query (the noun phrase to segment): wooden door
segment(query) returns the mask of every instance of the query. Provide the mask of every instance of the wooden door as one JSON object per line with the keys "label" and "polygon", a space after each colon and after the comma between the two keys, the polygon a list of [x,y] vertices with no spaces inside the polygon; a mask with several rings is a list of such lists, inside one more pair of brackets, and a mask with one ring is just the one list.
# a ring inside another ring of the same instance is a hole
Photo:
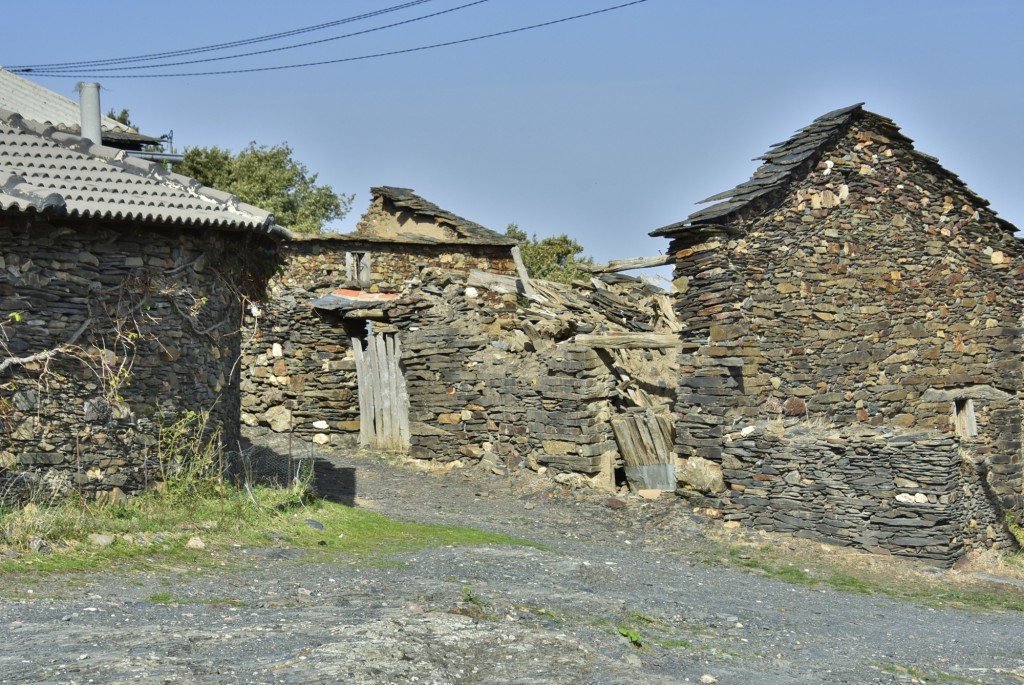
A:
{"label": "wooden door", "polygon": [[364,341],[353,337],[351,341],[356,359],[360,413],[360,443],[369,448],[402,453],[408,452],[410,441],[409,418],[409,402],[404,378],[400,368],[401,349],[397,335],[393,333],[369,333]]}
{"label": "wooden door", "polygon": [[672,490],[676,489],[673,416],[669,414],[655,414],[650,408],[611,418],[611,423],[619,450],[625,465],[625,475],[631,490],[650,489]]}

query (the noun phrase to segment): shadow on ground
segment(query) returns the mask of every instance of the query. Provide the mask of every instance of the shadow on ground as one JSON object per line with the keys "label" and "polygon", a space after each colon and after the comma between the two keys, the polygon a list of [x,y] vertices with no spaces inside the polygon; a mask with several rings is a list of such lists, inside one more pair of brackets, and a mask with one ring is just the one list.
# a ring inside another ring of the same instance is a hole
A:
{"label": "shadow on ground", "polygon": [[231,477],[236,480],[287,487],[297,480],[311,478],[312,490],[318,497],[354,508],[357,491],[355,467],[340,467],[325,459],[303,454],[283,454],[268,445],[254,443],[243,437],[240,450],[233,462]]}

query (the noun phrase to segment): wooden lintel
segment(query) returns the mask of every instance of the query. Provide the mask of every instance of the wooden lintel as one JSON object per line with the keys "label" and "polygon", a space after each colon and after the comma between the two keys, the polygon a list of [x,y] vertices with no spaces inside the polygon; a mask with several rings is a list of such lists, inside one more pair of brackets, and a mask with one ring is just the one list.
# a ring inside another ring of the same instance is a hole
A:
{"label": "wooden lintel", "polygon": [[374,309],[356,309],[354,310],[349,310],[344,313],[344,318],[349,319],[365,319],[382,321],[387,318],[385,311]]}

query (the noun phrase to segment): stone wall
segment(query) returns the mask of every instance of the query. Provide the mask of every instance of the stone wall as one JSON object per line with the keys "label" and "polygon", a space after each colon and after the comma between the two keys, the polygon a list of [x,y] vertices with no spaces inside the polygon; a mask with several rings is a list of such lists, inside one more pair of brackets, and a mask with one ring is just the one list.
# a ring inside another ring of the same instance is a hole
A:
{"label": "stone wall", "polygon": [[410,281],[415,281],[425,269],[436,268],[465,273],[475,270],[498,274],[515,274],[515,267],[509,247],[450,243],[405,243],[380,240],[325,236],[298,237],[286,247],[286,267],[279,280],[279,286],[285,288],[300,288],[315,292],[326,292],[334,288],[346,287],[348,272],[346,253],[369,254],[371,264],[370,285],[364,288],[368,292],[402,293]]}
{"label": "stone wall", "polygon": [[612,370],[596,351],[565,343],[539,352],[519,329],[521,324],[514,294],[502,296],[497,302],[488,293],[465,287],[459,283],[449,283],[438,299],[426,299],[394,323],[402,331],[403,361],[410,402],[410,417],[413,423],[412,456],[442,461],[488,459],[501,468],[547,468],[556,473],[576,473],[599,480],[593,484],[611,488],[618,454],[608,420],[614,411]]}
{"label": "stone wall", "polygon": [[237,364],[242,303],[236,286],[229,282],[234,255],[264,254],[271,248],[260,239],[209,231],[160,230],[115,224],[5,219],[0,224],[0,360],[32,357],[59,347],[61,351],[49,358],[11,365],[0,376],[0,491],[14,499],[30,489],[43,489],[43,496],[78,491],[84,494],[137,491],[160,474],[156,446],[160,430],[190,412],[211,411],[211,431],[219,426],[223,445],[237,445],[239,413]]}
{"label": "stone wall", "polygon": [[984,492],[976,470],[964,460],[957,437],[933,433],[886,434],[855,428],[837,430],[796,419],[784,422],[775,419],[726,434],[721,465],[727,489],[710,497],[726,518],[754,527],[859,547],[873,552],[911,556],[949,565],[966,550],[1013,546],[1013,541]]}
{"label": "stone wall", "polygon": [[[603,330],[608,323],[580,300],[564,311],[550,300],[531,309],[522,307],[519,294],[468,285],[466,273],[426,268],[403,297],[385,302],[371,324],[374,333],[395,334],[401,347],[401,370],[408,393],[412,456],[446,462],[458,460],[489,462],[496,469],[544,468],[560,479],[612,489],[622,462],[609,419],[635,406],[633,397],[645,398],[644,407],[666,406],[675,388],[663,382],[662,365],[674,365],[674,350],[604,352],[572,342],[574,332]],[[310,304],[314,294],[302,288],[287,289],[280,282],[262,314],[259,337],[247,354],[243,382],[243,422],[258,430],[284,431],[317,444],[354,447],[359,441],[360,414],[355,359],[349,339],[365,332],[365,319],[345,319],[342,312],[315,312]],[[635,317],[643,317],[642,308],[622,300]]]}
{"label": "stone wall", "polygon": [[438,268],[464,272],[475,269],[503,274],[516,271],[507,247],[407,244],[319,236],[296,239],[285,248],[286,265],[270,287],[270,295],[258,317],[250,317],[247,323],[257,334],[243,352],[242,419],[245,425],[266,427],[279,432],[290,431],[321,444],[354,445],[360,428],[355,361],[349,338],[365,332],[360,324],[313,311],[311,301],[347,284],[348,268],[346,253],[370,254],[371,284],[365,288],[369,292],[400,293],[416,287],[424,270]]}
{"label": "stone wall", "polygon": [[678,303],[679,319],[686,323],[678,409],[677,451],[681,458],[700,457],[721,463],[726,456],[725,437],[734,427],[785,415],[888,432],[913,431],[928,435],[923,445],[958,432],[998,509],[1024,516],[1020,429],[1021,364],[1020,289],[1024,265],[1021,243],[953,176],[934,161],[855,123],[780,203],[747,220],[721,226],[694,226],[673,241],[677,285],[684,293]]}

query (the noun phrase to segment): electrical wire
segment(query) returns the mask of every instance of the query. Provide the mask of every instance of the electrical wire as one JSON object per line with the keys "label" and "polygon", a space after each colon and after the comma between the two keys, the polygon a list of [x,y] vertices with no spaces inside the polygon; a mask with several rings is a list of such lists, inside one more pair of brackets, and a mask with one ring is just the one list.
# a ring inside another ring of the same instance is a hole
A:
{"label": "electrical wire", "polygon": [[42,72],[57,69],[82,68],[149,61],[227,49],[269,41],[315,31],[374,17],[433,1],[435,0],[412,0],[402,4],[342,19],[287,31],[225,43],[173,51],[126,57],[87,61],[54,63],[31,65],[20,65],[5,67],[9,72]]}
{"label": "electrical wire", "polygon": [[[185,61],[156,64],[115,67],[91,70],[93,74],[101,74],[105,76],[112,72],[159,68],[211,62],[261,55],[320,44],[333,41],[367,34],[399,26],[413,23],[426,19],[450,13],[489,1],[491,0],[475,0],[459,6],[409,19],[385,25],[346,34],[298,44],[232,55]],[[26,72],[41,75],[67,75],[75,73],[62,70],[53,69],[41,72],[34,71]]]}
{"label": "electrical wire", "polygon": [[[605,8],[545,22],[468,38],[409,48],[352,57],[295,64],[227,70],[170,73],[166,74],[102,74],[103,79],[120,78],[166,78],[223,75],[276,71],[344,63],[417,52],[463,44],[519,33],[597,15],[647,2],[649,0],[633,0],[624,3]],[[74,71],[66,72],[40,72],[34,75],[43,76],[75,76],[81,78],[99,78],[99,75]]]}

